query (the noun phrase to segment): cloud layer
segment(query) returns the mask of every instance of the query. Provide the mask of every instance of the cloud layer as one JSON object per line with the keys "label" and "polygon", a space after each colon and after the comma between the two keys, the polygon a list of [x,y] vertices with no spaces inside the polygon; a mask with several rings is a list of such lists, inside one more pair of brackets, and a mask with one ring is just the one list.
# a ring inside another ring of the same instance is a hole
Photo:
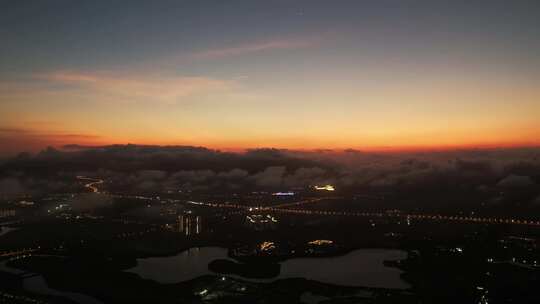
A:
{"label": "cloud layer", "polygon": [[216,59],[247,54],[255,53],[264,51],[275,50],[290,50],[312,46],[318,41],[314,39],[305,39],[299,38],[297,39],[277,39],[244,44],[226,48],[221,48],[206,50],[194,53],[189,57],[196,59]]}
{"label": "cloud layer", "polygon": [[[231,153],[197,147],[116,145],[115,146],[93,147],[70,146],[65,151],[49,149],[34,156],[23,155],[5,162],[0,167],[3,188],[6,195],[13,195],[33,185],[37,189],[47,185],[48,180],[68,179],[75,175],[87,175],[104,177],[119,189],[149,192],[187,189],[192,190],[218,190],[237,189],[241,191],[253,189],[282,190],[300,188],[315,184],[332,183],[342,190],[353,191],[364,188],[379,189],[429,190],[446,191],[453,189],[464,189],[481,190],[501,188],[507,190],[517,188],[526,189],[537,186],[540,182],[540,151],[536,149],[522,149],[403,154],[377,154],[354,151],[324,151],[310,152],[287,150],[265,149],[251,150],[244,153]],[[57,189],[59,184],[53,184]]]}

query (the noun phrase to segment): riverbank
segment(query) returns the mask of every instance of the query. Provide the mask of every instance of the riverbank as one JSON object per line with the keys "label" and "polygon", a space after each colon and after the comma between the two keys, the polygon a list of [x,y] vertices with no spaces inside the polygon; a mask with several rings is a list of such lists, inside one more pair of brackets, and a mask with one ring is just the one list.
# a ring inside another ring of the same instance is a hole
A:
{"label": "riverbank", "polygon": [[45,279],[42,275],[17,268],[11,267],[8,265],[10,261],[17,260],[16,259],[11,259],[0,262],[0,272],[6,273],[19,280],[20,284],[19,288],[23,290],[34,294],[50,296],[63,298],[82,304],[102,304],[104,303],[90,296],[84,294],[58,290],[49,287]]}

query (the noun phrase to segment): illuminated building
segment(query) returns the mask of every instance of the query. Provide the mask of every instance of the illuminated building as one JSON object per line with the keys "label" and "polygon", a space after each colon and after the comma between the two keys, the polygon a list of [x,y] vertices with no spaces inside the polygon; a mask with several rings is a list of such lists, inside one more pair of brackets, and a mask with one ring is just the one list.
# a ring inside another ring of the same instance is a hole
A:
{"label": "illuminated building", "polygon": [[330,240],[314,240],[307,243],[310,245],[315,245],[319,246],[324,245],[332,245],[334,242]]}
{"label": "illuminated building", "polygon": [[335,191],[335,189],[333,185],[326,184],[328,185],[320,186],[314,186],[314,189],[320,191]]}
{"label": "illuminated building", "polygon": [[276,249],[276,246],[274,242],[270,242],[266,241],[259,245],[259,251],[262,252],[270,252],[275,249]]}
{"label": "illuminated building", "polygon": [[265,214],[251,214],[246,216],[245,221],[246,225],[258,231],[266,230],[275,229],[278,222],[277,218],[269,214],[263,215]]}
{"label": "illuminated building", "polygon": [[277,192],[271,194],[274,196],[294,196],[295,194],[295,193],[290,191],[288,192]]}
{"label": "illuminated building", "polygon": [[11,217],[16,215],[16,211],[13,209],[0,209],[0,218]]}
{"label": "illuminated building", "polygon": [[202,220],[200,216],[183,215],[179,215],[173,229],[175,232],[184,234],[187,236],[200,234],[202,231]]}

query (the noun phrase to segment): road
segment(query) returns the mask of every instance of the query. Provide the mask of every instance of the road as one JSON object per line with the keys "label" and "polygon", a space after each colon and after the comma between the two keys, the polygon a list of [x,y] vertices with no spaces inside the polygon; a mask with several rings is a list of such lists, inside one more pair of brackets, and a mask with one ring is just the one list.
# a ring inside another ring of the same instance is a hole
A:
{"label": "road", "polygon": [[26,249],[16,250],[12,251],[0,252],[0,257],[13,257],[21,255],[29,254],[33,252],[35,252],[39,250],[39,248],[34,249],[32,248],[28,248],[30,249]]}
{"label": "road", "polygon": [[254,211],[259,212],[264,211],[282,213],[305,215],[332,216],[354,217],[373,218],[397,218],[419,220],[444,221],[470,223],[499,224],[506,224],[523,225],[540,227],[540,220],[530,220],[514,218],[477,217],[469,216],[464,216],[437,214],[426,214],[394,212],[363,212],[341,211],[314,210],[302,209],[291,209],[286,207],[297,206],[303,204],[316,202],[322,200],[319,198],[314,199],[308,199],[297,202],[278,205],[272,207],[252,206],[248,206],[236,204],[208,203],[198,202],[188,202],[188,203],[210,207],[219,208],[228,208],[243,209],[252,212]]}
{"label": "road", "polygon": [[92,178],[84,176],[77,176],[78,181],[79,180],[86,181],[90,181],[90,182],[85,184],[84,187],[89,189],[94,193],[99,193],[99,189],[95,186],[101,184],[105,181],[101,179]]}

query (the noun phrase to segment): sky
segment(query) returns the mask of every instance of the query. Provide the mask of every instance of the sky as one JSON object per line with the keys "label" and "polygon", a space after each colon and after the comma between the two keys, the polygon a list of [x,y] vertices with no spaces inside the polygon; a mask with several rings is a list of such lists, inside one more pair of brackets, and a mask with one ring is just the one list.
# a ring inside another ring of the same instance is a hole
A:
{"label": "sky", "polygon": [[0,3],[0,155],[41,149],[47,146],[121,144],[192,145],[229,150],[269,147],[310,150],[318,148],[380,150],[448,149],[467,147],[540,146],[540,1],[359,1],[47,1],[27,1],[5,0]]}

